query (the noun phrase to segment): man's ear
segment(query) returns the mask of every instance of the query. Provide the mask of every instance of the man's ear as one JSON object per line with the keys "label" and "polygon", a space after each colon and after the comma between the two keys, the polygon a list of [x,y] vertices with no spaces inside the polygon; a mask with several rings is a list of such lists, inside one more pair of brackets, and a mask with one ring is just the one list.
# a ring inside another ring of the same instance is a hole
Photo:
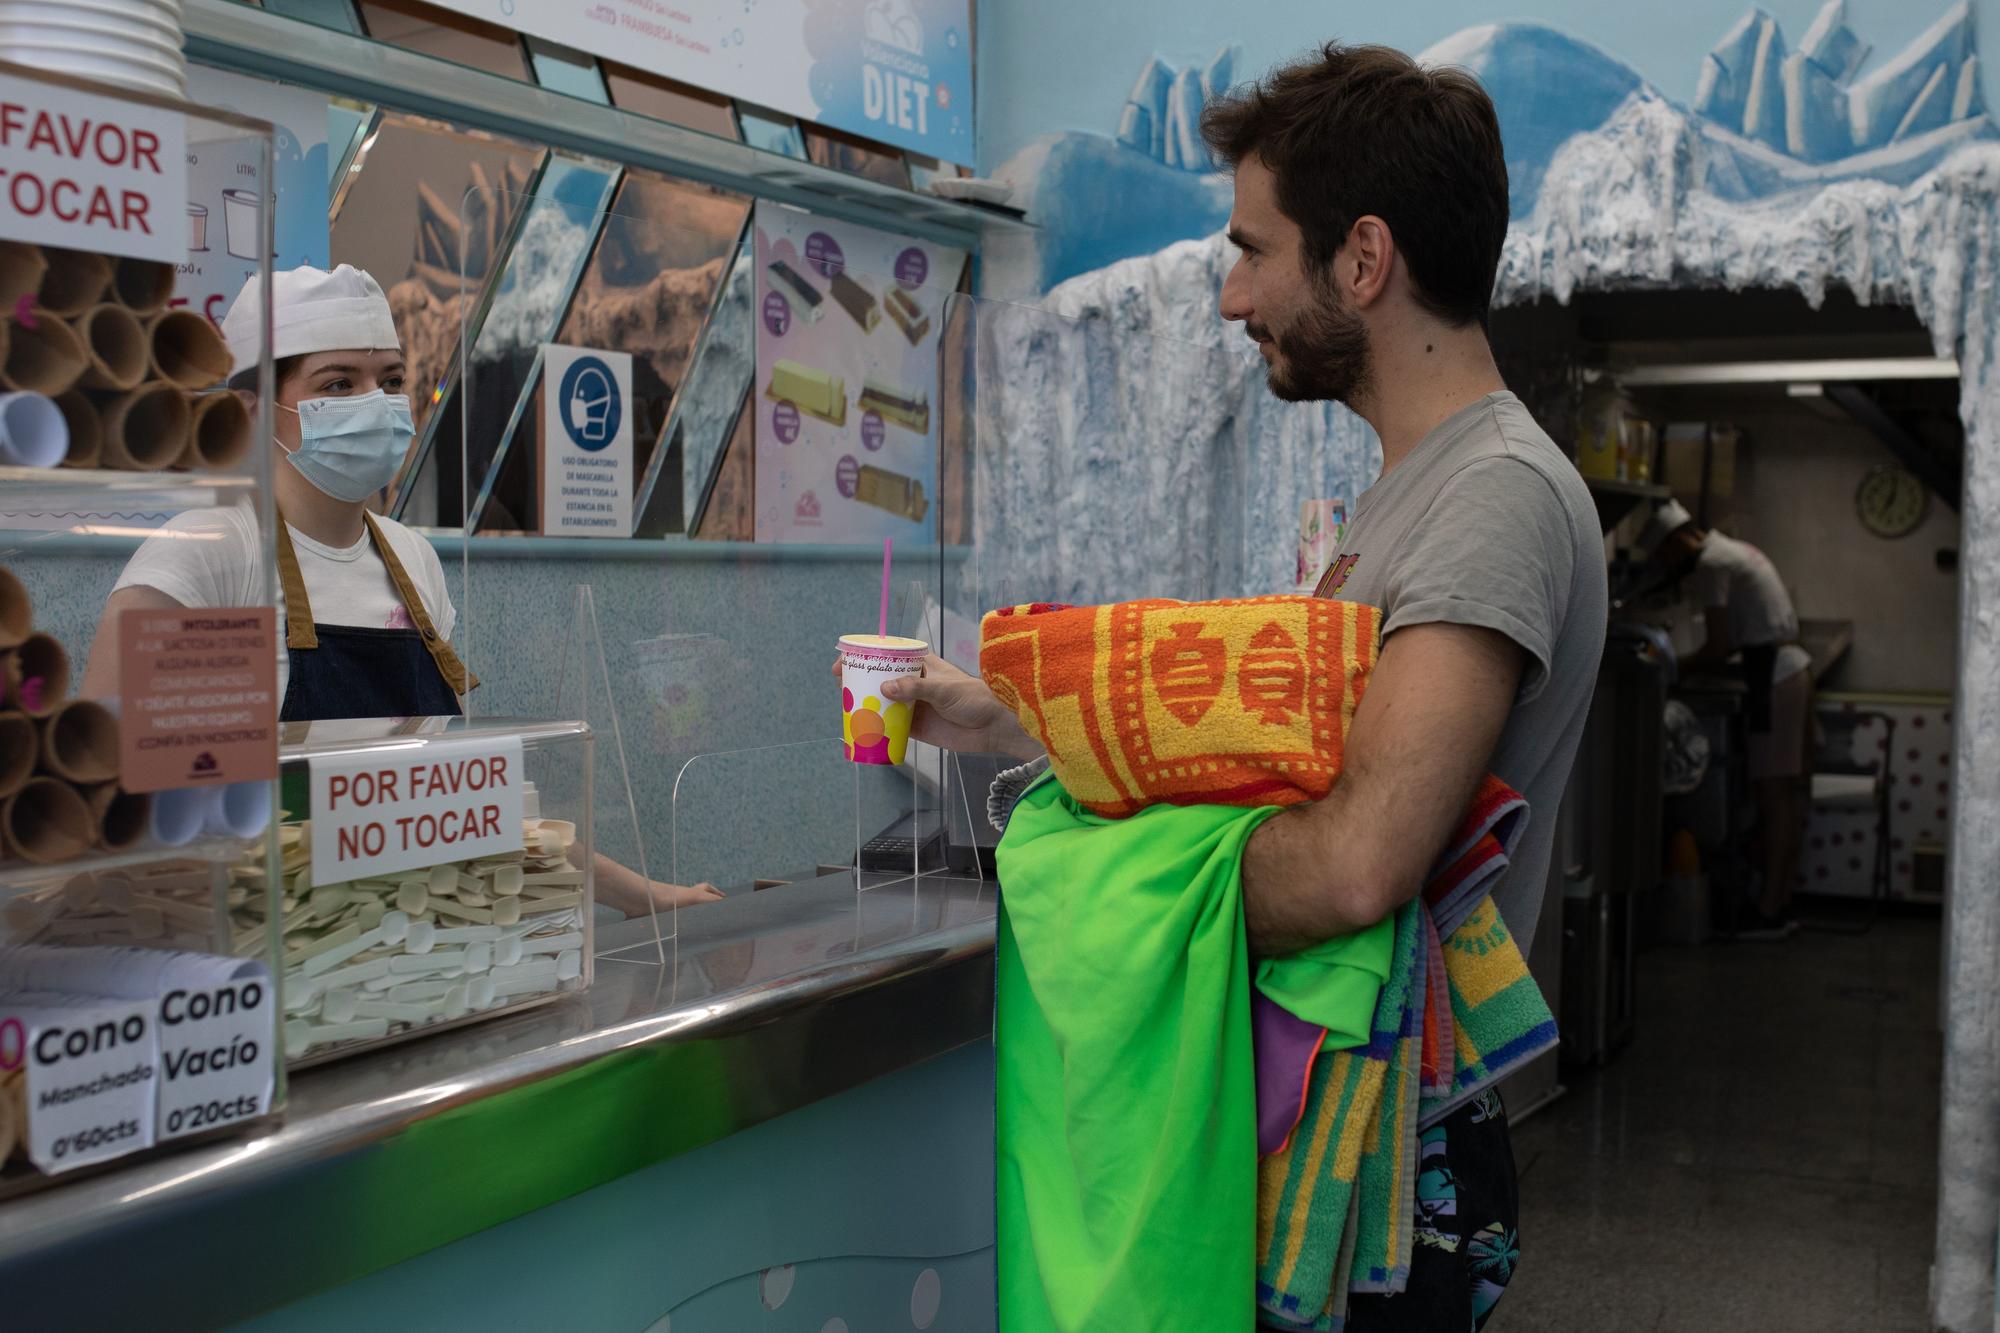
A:
{"label": "man's ear", "polygon": [[1340,255],[1348,260],[1348,271],[1340,275],[1348,298],[1356,308],[1366,308],[1378,300],[1388,288],[1395,258],[1394,240],[1386,222],[1373,214],[1360,217],[1351,228]]}

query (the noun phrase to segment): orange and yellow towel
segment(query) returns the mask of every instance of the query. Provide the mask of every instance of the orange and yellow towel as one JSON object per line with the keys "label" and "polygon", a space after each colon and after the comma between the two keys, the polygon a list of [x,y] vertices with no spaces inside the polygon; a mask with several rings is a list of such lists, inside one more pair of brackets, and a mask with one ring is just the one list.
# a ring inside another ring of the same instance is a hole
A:
{"label": "orange and yellow towel", "polygon": [[[1490,778],[1422,898],[1371,930],[1256,966],[1254,988],[1240,913],[1240,854],[1256,824],[1280,807],[1324,798],[1339,776],[1348,732],[1377,657],[1380,612],[1364,605],[1293,596],[1191,604],[1160,600],[1081,608],[1041,604],[996,610],[982,624],[981,675],[1049,754],[1053,780],[1025,793],[1003,840],[997,1043],[1001,1320],[1007,1329],[1249,1328],[1258,1316],[1300,1328],[1338,1330],[1350,1290],[1400,1290],[1408,1269],[1414,1131],[1554,1040],[1553,1022],[1487,895],[1526,816],[1519,796]],[[1208,1262],[1189,1265],[1195,1236]]]}
{"label": "orange and yellow towel", "polygon": [[1074,800],[1096,815],[1120,819],[1153,804],[1290,805],[1324,798],[1340,770],[1345,738],[1376,657],[1380,612],[1367,605],[1296,596],[1276,596],[1192,604],[1164,599],[1094,607],[1024,606],[996,610],[982,624],[981,672],[990,687],[1049,753],[1054,773]]}

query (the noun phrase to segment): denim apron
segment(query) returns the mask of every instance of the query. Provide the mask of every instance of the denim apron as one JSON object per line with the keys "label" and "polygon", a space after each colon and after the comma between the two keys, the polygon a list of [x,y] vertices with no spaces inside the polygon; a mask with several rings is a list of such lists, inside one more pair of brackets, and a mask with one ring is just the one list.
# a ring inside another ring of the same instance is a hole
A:
{"label": "denim apron", "polygon": [[290,677],[281,708],[281,721],[390,717],[458,716],[462,711],[458,697],[479,684],[433,624],[407,573],[372,514],[363,513],[367,531],[415,628],[405,629],[316,624],[288,527],[280,516],[277,526],[277,561],[286,604],[286,642]]}

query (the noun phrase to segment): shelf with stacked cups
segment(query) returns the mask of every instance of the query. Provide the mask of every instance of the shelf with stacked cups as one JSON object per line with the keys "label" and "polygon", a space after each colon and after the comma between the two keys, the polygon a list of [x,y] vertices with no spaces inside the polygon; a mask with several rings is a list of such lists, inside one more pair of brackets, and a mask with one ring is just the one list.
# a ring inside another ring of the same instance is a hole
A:
{"label": "shelf with stacked cups", "polygon": [[42,70],[63,73],[178,99],[185,96],[187,80],[183,48],[181,0],[0,0],[0,49],[6,59]]}
{"label": "shelf with stacked cups", "polygon": [[[242,550],[216,551],[237,564],[229,591],[190,602],[147,584],[142,610],[166,623],[205,616],[263,628],[274,624],[269,451],[254,446],[269,428],[258,394],[231,391],[232,353],[186,286],[180,194],[113,177],[106,184],[130,215],[171,222],[174,236],[97,236],[83,215],[56,233],[20,205],[0,209],[0,1198],[45,1187],[137,1153],[165,1150],[267,1121],[282,1099],[282,936],[277,928],[277,715],[275,634],[241,698],[214,687],[236,669],[171,631],[140,631],[121,577],[138,550],[186,531],[190,514],[241,512]],[[268,180],[271,130],[261,123],[161,102],[162,87],[133,92],[18,68],[0,70],[7,98],[28,117],[160,141],[155,175],[184,169],[178,146],[227,149]],[[0,6],[0,38],[17,59],[29,8],[13,1]],[[211,751],[209,738],[223,725],[244,749]],[[268,384],[267,354],[246,382]],[[47,164],[42,184],[53,191],[60,165]],[[247,272],[268,272],[268,259],[248,259]],[[53,34],[61,14],[38,15]]]}

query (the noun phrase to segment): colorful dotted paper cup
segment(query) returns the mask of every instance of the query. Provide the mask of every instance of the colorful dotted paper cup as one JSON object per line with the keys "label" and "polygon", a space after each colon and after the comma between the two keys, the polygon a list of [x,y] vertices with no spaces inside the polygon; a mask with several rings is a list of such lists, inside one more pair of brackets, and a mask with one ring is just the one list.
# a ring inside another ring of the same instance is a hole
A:
{"label": "colorful dotted paper cup", "polygon": [[859,764],[898,765],[905,757],[911,725],[911,705],[882,698],[882,685],[894,677],[919,674],[930,646],[923,641],[903,637],[856,634],[841,636],[843,736],[846,758]]}

